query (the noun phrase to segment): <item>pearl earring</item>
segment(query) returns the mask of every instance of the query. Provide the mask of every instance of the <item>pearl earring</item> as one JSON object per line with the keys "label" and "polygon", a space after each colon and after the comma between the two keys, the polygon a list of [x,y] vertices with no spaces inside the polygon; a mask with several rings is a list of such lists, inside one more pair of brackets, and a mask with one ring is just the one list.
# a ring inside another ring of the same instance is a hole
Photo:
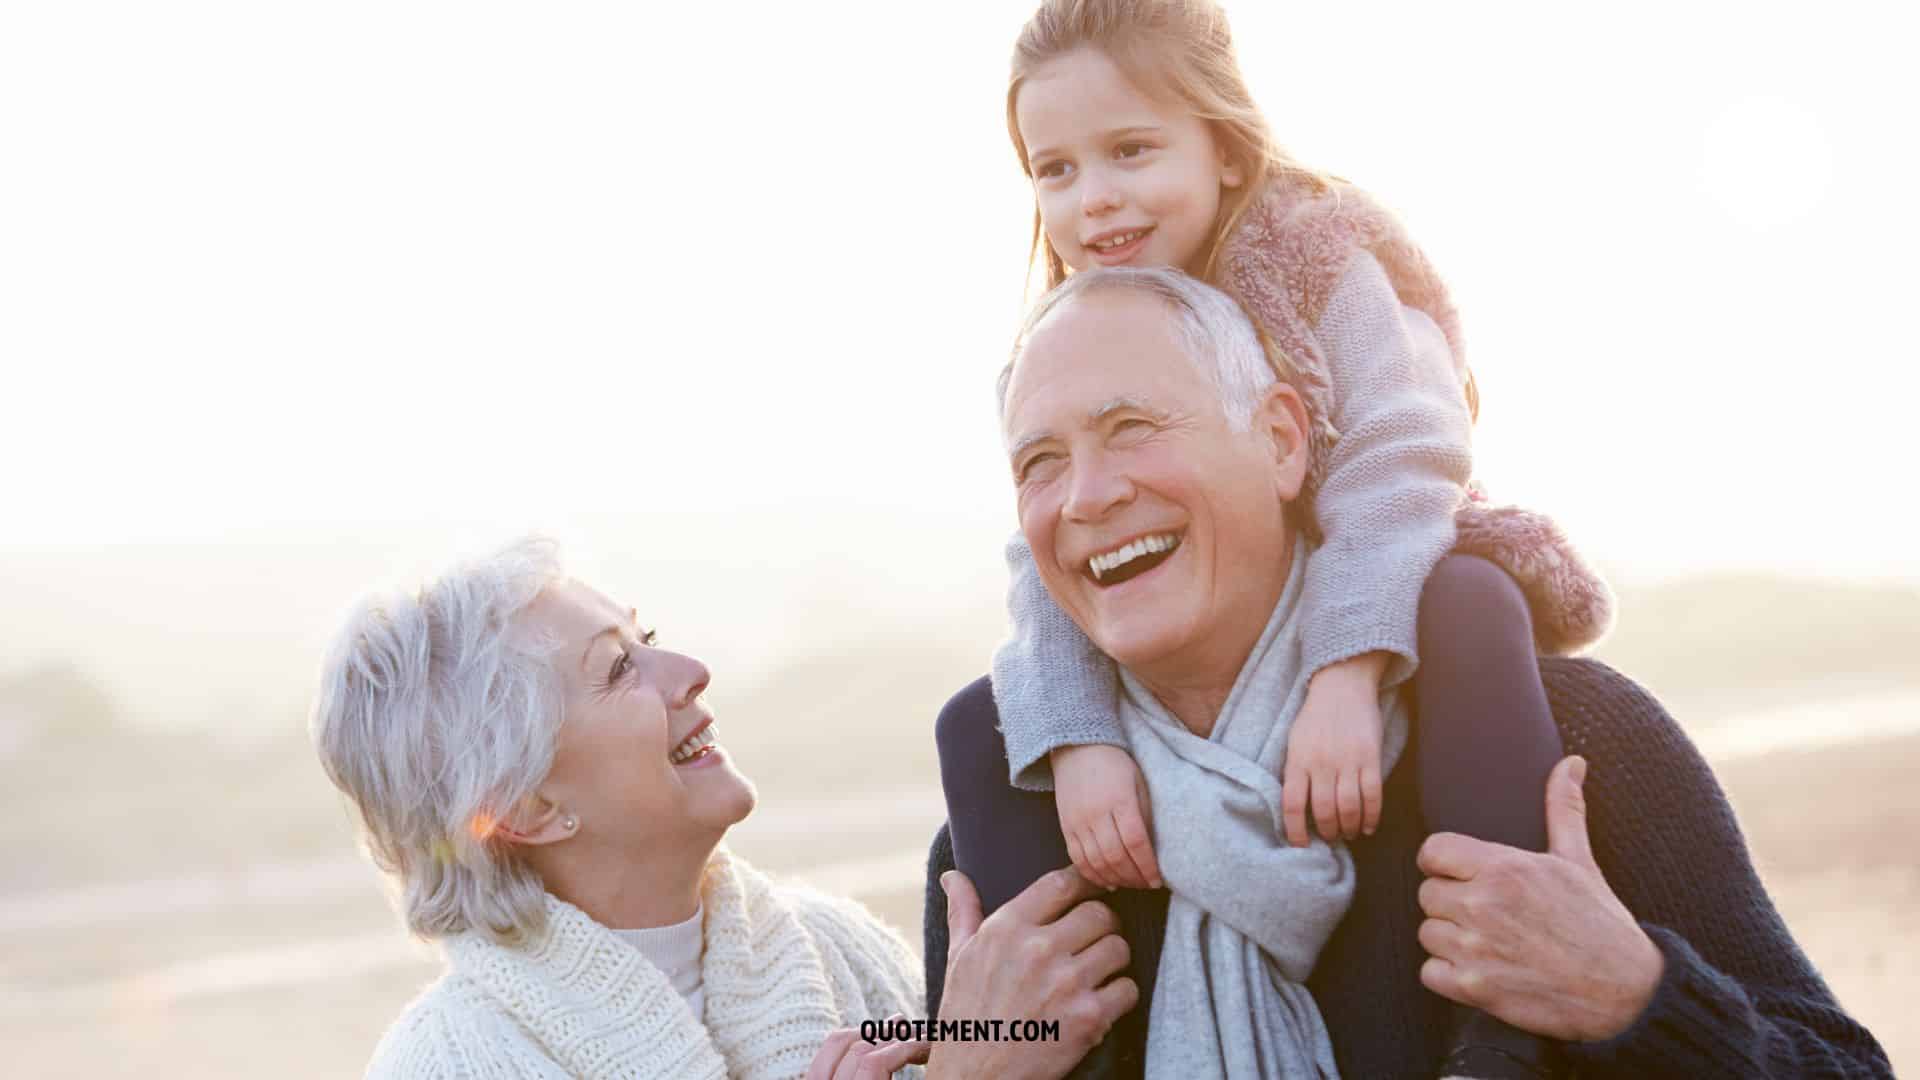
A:
{"label": "pearl earring", "polygon": [[563,826],[566,830],[571,831],[577,828],[577,820],[570,816],[564,819]]}

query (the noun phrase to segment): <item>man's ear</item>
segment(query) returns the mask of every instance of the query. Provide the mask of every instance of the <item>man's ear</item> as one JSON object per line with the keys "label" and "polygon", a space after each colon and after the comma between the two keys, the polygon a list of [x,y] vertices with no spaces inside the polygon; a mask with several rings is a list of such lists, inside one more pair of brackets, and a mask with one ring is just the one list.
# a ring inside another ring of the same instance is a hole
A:
{"label": "man's ear", "polygon": [[1305,403],[1293,386],[1282,380],[1276,382],[1264,396],[1254,418],[1255,426],[1270,439],[1281,497],[1290,500],[1298,497],[1304,487],[1310,463],[1309,424]]}
{"label": "man's ear", "polygon": [[543,796],[536,794],[521,804],[519,808],[499,823],[497,832],[510,843],[532,846],[550,844],[575,835],[578,831],[577,819],[563,812],[559,806]]}

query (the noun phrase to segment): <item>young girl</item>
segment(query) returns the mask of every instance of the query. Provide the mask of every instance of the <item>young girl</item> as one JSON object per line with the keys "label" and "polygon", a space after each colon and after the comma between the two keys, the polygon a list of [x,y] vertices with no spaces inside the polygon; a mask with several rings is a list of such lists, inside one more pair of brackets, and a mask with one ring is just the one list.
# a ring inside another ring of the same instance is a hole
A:
{"label": "young girl", "polygon": [[[1461,357],[1458,320],[1442,283],[1396,221],[1357,189],[1293,163],[1275,144],[1240,75],[1224,16],[1211,0],[1046,0],[1018,39],[1007,103],[1010,135],[1036,193],[1033,251],[1051,288],[1075,270],[1112,265],[1176,265],[1234,295],[1268,338],[1276,365],[1302,392],[1311,414],[1313,459],[1307,519],[1318,541],[1304,584],[1308,694],[1291,728],[1282,778],[1286,841],[1309,844],[1308,816],[1328,843],[1372,834],[1382,809],[1381,690],[1411,679],[1419,711],[1415,758],[1425,826],[1540,851],[1545,845],[1543,782],[1562,749],[1537,673],[1536,652],[1570,652],[1598,640],[1611,616],[1608,592],[1548,521],[1520,511],[1487,509],[1468,488],[1471,456],[1464,436],[1478,399]],[[1030,556],[1017,536],[1011,547],[1013,634],[994,659],[992,703],[962,694],[942,714],[938,733],[956,860],[992,908],[1062,861],[1058,845],[1034,820],[1050,780],[1067,856],[1085,877],[1109,887],[1160,888],[1143,782],[1120,733],[1115,670],[1045,598]],[[1488,1018],[1467,1015],[1440,1074],[1485,1077],[1549,1075],[1549,1048]],[[1439,395],[1334,339],[1367,318],[1388,318],[1455,368],[1458,386]],[[1383,269],[1393,291],[1374,312],[1329,309],[1344,275],[1369,259]]]}

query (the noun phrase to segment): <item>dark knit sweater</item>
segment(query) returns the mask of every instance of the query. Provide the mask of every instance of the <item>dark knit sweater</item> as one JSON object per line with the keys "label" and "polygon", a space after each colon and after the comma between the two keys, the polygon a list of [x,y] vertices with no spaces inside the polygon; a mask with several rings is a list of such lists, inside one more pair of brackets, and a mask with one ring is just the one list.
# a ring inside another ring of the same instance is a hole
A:
{"label": "dark knit sweater", "polygon": [[[1594,660],[1544,659],[1540,672],[1568,753],[1585,756],[1590,766],[1584,788],[1593,852],[1611,887],[1666,956],[1664,975],[1648,1008],[1626,1032],[1606,1042],[1570,1045],[1569,1056],[1582,1077],[1891,1077],[1891,1064],[1871,1034],[1844,1012],[1785,927],[1755,871],[1731,807],[1698,750],[1654,698],[1634,682]],[[1321,956],[1309,984],[1332,1035],[1338,1065],[1346,1078],[1430,1077],[1445,1049],[1451,1006],[1421,986],[1416,854],[1424,835],[1412,768],[1402,766],[1387,779],[1380,829],[1351,845],[1359,879],[1353,905]],[[1122,891],[1110,898],[1134,955],[1129,974],[1139,983],[1142,1005],[1120,1023],[1079,1072],[1097,1075],[1138,1075],[1167,904],[1165,891]],[[937,876],[954,865],[946,828],[934,840],[928,870],[925,935],[929,1017],[938,1015],[948,953],[946,905]]]}

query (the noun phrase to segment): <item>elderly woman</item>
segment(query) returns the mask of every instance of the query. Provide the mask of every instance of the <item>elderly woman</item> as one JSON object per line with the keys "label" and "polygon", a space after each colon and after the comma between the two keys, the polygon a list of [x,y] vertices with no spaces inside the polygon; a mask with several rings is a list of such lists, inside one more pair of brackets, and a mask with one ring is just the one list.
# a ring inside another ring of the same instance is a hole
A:
{"label": "elderly woman", "polygon": [[413,933],[443,943],[449,970],[403,1012],[376,1049],[369,1076],[716,1077],[883,1076],[926,1055],[925,1043],[865,1043],[850,1032],[865,1020],[919,1014],[923,993],[918,961],[900,939],[858,905],[771,881],[719,846],[727,829],[755,808],[755,790],[722,749],[702,697],[710,676],[700,661],[656,647],[634,612],[562,573],[551,543],[530,540],[452,572],[416,593],[367,601],[351,616],[327,658],[312,725],[319,755],[330,778],[356,805],[373,858],[398,880],[404,918]]}

